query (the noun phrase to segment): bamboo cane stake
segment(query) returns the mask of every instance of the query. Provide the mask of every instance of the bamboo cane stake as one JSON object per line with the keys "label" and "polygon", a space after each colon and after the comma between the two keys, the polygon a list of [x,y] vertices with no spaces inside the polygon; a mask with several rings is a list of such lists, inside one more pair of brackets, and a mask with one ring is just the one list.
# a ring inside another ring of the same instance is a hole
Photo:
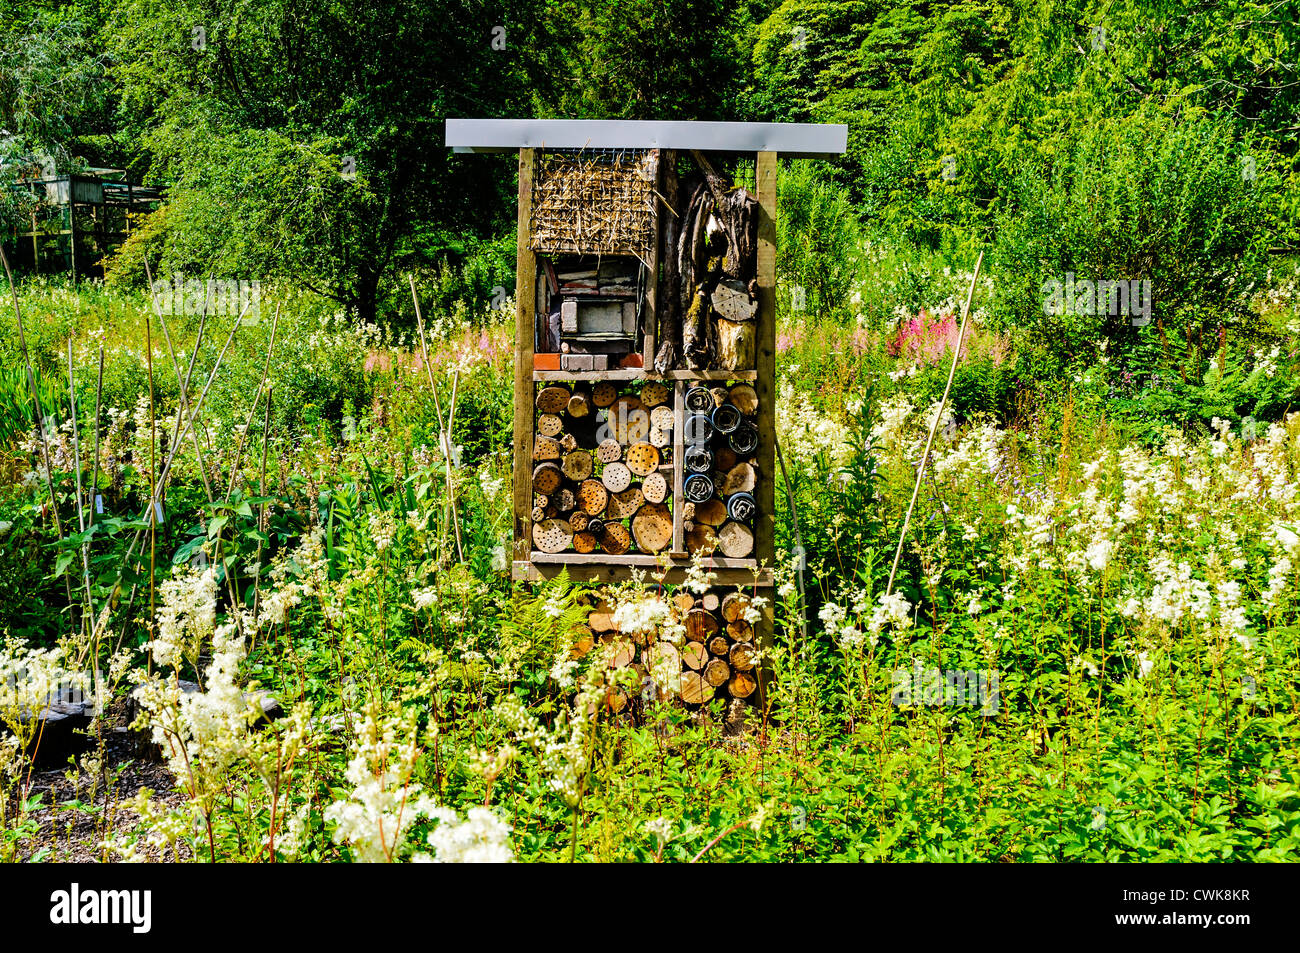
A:
{"label": "bamboo cane stake", "polygon": [[891,570],[885,597],[891,595],[902,550],[922,482],[926,465],[928,461],[940,417],[948,399],[960,356],[976,285],[981,269],[984,254],[982,250],[978,257],[965,304],[963,308],[958,340],[954,352],[945,388],[939,406],[931,423],[924,452],[918,468],[916,480],[910,503],[905,516]]}
{"label": "bamboo cane stake", "polygon": [[[67,343],[67,356],[70,402],[70,409],[73,425],[73,436],[76,506],[79,533],[84,536],[86,528],[82,496],[81,462],[79,444],[79,424],[76,401],[72,339],[70,336]],[[86,634],[90,635],[94,615],[90,581],[88,554],[88,540],[83,538],[80,547],[83,565],[83,581],[85,593],[85,602],[82,621]]]}
{"label": "bamboo cane stake", "polygon": [[454,502],[454,489],[451,456],[451,439],[443,427],[441,409],[429,359],[424,326],[413,275],[408,275],[414,303],[421,343],[422,355],[433,396],[446,468],[447,492],[447,508],[454,531],[458,560],[463,562],[464,558],[459,521]]}
{"label": "bamboo cane stake", "polygon": [[94,424],[94,455],[91,486],[91,507],[90,516],[91,526],[95,525],[98,506],[98,477],[100,461],[100,436],[104,358],[104,351],[102,343],[98,349],[98,367]]}

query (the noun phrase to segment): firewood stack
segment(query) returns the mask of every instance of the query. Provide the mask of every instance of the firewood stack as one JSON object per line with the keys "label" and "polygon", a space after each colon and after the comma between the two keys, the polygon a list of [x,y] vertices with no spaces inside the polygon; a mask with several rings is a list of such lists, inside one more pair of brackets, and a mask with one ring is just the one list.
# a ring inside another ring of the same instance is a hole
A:
{"label": "firewood stack", "polygon": [[[682,589],[670,599],[678,620],[685,625],[686,637],[680,646],[645,633],[626,635],[618,631],[610,605],[599,602],[589,614],[588,623],[573,634],[573,657],[581,658],[596,645],[613,645],[610,668],[631,668],[640,678],[639,691],[610,687],[605,702],[614,713],[625,711],[633,702],[677,698],[690,706],[699,706],[717,697],[757,702],[758,650],[754,627],[746,615],[752,616],[750,597],[741,591],[710,590],[701,599]],[[675,667],[680,673],[679,690],[670,692],[650,679],[652,671],[662,672],[665,667]]]}
{"label": "firewood stack", "polygon": [[756,417],[759,408],[756,390],[744,382],[728,388],[697,385],[686,392],[685,399],[683,517],[686,549],[692,554],[721,555],[731,558],[745,558],[754,555],[754,522],[757,515],[756,499],[758,434]]}
{"label": "firewood stack", "polygon": [[535,400],[533,546],[543,553],[657,554],[669,548],[673,538],[672,490],[673,484],[672,435],[674,413],[672,389],[657,381],[629,384],[603,381],[573,385],[550,385],[539,390]]}

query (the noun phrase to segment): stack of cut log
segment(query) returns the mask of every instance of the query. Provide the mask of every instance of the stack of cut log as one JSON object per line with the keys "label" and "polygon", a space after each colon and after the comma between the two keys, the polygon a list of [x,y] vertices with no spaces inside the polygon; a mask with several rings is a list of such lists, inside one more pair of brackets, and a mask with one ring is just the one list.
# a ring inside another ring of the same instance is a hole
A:
{"label": "stack of cut log", "polygon": [[[678,697],[690,706],[701,705],[716,697],[757,700],[758,672],[756,632],[746,616],[751,604],[750,597],[742,592],[711,590],[700,599],[682,589],[670,599],[677,616],[685,625],[686,637],[680,647],[649,634],[626,635],[618,631],[609,605],[601,602],[589,614],[588,623],[573,634],[573,656],[582,657],[596,644],[610,644],[615,647],[609,662],[611,668],[630,668],[640,676],[639,690],[610,687],[605,701],[614,712],[621,712],[637,699]],[[653,671],[662,671],[665,666],[680,666],[679,691],[670,693],[649,681]]]}
{"label": "stack of cut log", "polygon": [[[756,416],[759,410],[757,393],[752,385],[740,383],[727,388],[698,386],[687,392],[685,414],[687,419],[685,464],[690,470],[691,461],[697,459],[708,462],[707,481],[692,481],[685,488],[683,511],[686,550],[693,555],[718,553],[729,558],[745,558],[753,555],[755,543],[754,528],[757,512],[755,490],[759,476],[757,463],[758,435]],[[707,490],[711,484],[712,494],[705,497],[704,491],[695,492],[697,485]],[[693,455],[692,448],[706,450],[704,454]]]}
{"label": "stack of cut log", "polygon": [[591,385],[548,385],[537,392],[534,446],[532,533],[534,549],[551,554],[569,551],[584,554],[598,552],[619,556],[634,552],[653,554],[669,549],[673,539],[672,488],[672,432],[674,417],[672,389],[657,381],[617,384],[602,380]]}

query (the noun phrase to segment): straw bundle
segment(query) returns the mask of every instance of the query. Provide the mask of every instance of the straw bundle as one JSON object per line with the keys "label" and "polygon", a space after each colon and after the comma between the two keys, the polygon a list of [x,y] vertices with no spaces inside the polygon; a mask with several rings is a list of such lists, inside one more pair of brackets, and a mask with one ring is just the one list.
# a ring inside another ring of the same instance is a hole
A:
{"label": "straw bundle", "polygon": [[655,208],[659,150],[577,151],[548,151],[542,155],[534,185],[531,224],[533,250],[546,253],[599,254],[631,255],[648,264],[655,237]]}

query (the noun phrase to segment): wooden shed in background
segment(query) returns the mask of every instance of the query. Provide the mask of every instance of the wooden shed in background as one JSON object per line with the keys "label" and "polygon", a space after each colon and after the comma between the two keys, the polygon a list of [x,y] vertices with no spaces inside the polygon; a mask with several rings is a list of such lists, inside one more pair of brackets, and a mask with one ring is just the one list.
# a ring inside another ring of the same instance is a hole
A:
{"label": "wooden shed in background", "polygon": [[[446,144],[459,152],[518,152],[519,191],[516,314],[513,579],[539,582],[567,568],[575,582],[625,581],[633,571],[667,571],[667,583],[680,583],[696,557],[716,576],[716,588],[686,605],[688,642],[681,653],[684,700],[703,701],[717,692],[749,698],[757,684],[746,649],[771,637],[775,541],[775,260],[778,157],[826,157],[846,150],[847,126],[755,123],[448,119]],[[769,590],[757,626],[736,589]],[[592,623],[598,635],[609,621],[597,610]],[[740,186],[720,170],[745,169]]]}

